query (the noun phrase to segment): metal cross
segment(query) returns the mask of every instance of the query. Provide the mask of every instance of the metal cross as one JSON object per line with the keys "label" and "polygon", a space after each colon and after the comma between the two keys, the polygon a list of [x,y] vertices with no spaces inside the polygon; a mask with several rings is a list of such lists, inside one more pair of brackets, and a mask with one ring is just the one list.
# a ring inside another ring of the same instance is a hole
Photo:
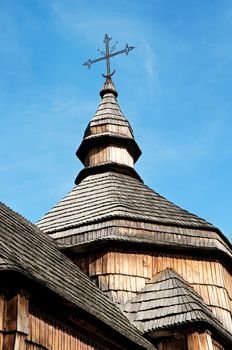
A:
{"label": "metal cross", "polygon": [[119,51],[113,52],[116,46],[117,42],[116,43],[111,49],[108,43],[113,39],[107,35],[109,34],[105,34],[105,36],[103,42],[105,45],[105,51],[97,50],[104,56],[93,60],[90,59],[83,64],[83,65],[88,67],[89,69],[91,66],[91,65],[97,62],[104,60],[106,60],[107,73],[106,75],[102,74],[105,78],[112,76],[115,73],[115,69],[111,74],[110,69],[110,58],[120,54],[125,53],[127,56],[129,52],[135,48],[126,44],[124,49]]}

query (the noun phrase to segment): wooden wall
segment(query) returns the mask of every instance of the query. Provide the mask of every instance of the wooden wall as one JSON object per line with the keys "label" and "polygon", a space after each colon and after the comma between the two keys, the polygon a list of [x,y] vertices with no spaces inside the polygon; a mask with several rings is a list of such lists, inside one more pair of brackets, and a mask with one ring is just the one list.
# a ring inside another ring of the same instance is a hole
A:
{"label": "wooden wall", "polygon": [[193,331],[192,333],[188,334],[187,340],[188,346],[188,350],[218,350],[214,347],[213,342],[211,336],[212,335],[208,332],[201,332]]}
{"label": "wooden wall", "polygon": [[167,268],[172,268],[182,276],[185,280],[189,282],[202,297],[206,303],[210,306],[213,312],[223,324],[225,328],[231,332],[232,328],[232,320],[231,316],[232,308],[232,276],[221,263],[214,261],[193,259],[193,258],[158,255],[150,253],[145,254],[132,252],[126,252],[112,251],[83,258],[75,260],[76,264],[94,280],[102,290],[116,302],[123,304],[132,298],[139,291],[145,286],[146,280],[151,278],[161,271]]}
{"label": "wooden wall", "polygon": [[[102,345],[94,338],[96,337],[89,335],[94,333],[92,329],[90,332],[89,323],[78,318],[78,322],[85,324],[86,330],[84,334],[78,323],[72,327],[72,328],[65,323],[65,317],[63,313],[59,316],[64,317],[64,320],[58,320],[43,311],[43,312],[30,306],[30,296],[21,291],[11,296],[7,290],[0,294],[0,350],[109,350],[110,347]],[[107,333],[103,342],[104,343],[110,339],[109,335]],[[117,349],[124,349],[124,347],[117,346]],[[41,300],[41,305],[43,305],[43,300]],[[95,335],[99,339],[98,334]]]}
{"label": "wooden wall", "polygon": [[157,345],[157,349],[160,350],[188,350],[187,343],[186,339],[182,338],[183,339],[178,339],[164,340]]}
{"label": "wooden wall", "polygon": [[114,162],[127,165],[133,167],[134,163],[132,156],[129,153],[124,147],[108,146],[106,147],[96,147],[90,150],[87,155],[85,159],[85,166],[94,166],[99,164],[103,164],[109,162]]}
{"label": "wooden wall", "polygon": [[218,343],[213,340],[210,332],[206,331],[200,331],[197,330],[193,331],[189,331],[188,333],[178,334],[166,339],[164,337],[157,345],[158,350],[224,350],[224,348]]}
{"label": "wooden wall", "polygon": [[28,332],[28,300],[27,296],[20,292],[15,295],[7,294],[2,292],[0,295],[0,350],[25,350],[25,342]]}
{"label": "wooden wall", "polygon": [[99,350],[104,348],[96,344],[96,342],[76,332],[72,329],[65,325],[48,318],[37,312],[29,313],[29,334],[26,341],[26,350],[91,350]]}
{"label": "wooden wall", "polygon": [[[128,126],[124,126],[119,124],[117,124],[107,123],[98,125],[94,126],[91,126],[87,136],[97,134],[101,134],[110,133],[130,137],[128,138],[132,138],[133,136]],[[120,121],[119,122],[120,124]]]}

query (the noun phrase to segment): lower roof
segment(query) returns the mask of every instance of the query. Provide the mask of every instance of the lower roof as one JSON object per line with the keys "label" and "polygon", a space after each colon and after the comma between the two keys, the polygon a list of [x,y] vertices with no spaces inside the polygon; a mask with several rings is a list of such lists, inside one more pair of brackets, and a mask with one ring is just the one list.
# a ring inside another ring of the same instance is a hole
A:
{"label": "lower roof", "polygon": [[225,330],[219,320],[217,320],[210,309],[203,300],[201,296],[196,292],[190,284],[186,281],[176,272],[169,268],[155,275],[152,280],[149,280],[144,288],[131,300],[124,306],[124,311],[135,326],[141,331],[148,334],[153,333],[155,337],[157,330],[171,329],[189,324],[200,323],[204,323],[208,326],[212,327],[224,337],[232,344],[232,334]]}
{"label": "lower roof", "polygon": [[8,208],[4,204],[0,203],[0,270],[14,270],[19,272],[38,282],[57,294],[80,309],[85,311],[128,339],[137,347],[143,349],[155,349],[153,345],[143,338],[137,330],[120,311],[103,293],[73,262],[58,251],[56,244],[51,238],[42,232],[35,226],[19,215]]}

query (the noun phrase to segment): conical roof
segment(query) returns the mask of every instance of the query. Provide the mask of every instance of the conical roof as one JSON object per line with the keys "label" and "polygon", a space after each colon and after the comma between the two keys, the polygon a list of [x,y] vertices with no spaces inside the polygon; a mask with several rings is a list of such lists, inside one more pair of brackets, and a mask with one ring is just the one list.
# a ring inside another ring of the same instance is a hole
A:
{"label": "conical roof", "polygon": [[[126,136],[130,138],[134,138],[132,129],[129,122],[122,112],[117,99],[118,94],[111,78],[112,77],[107,77],[107,78],[100,93],[102,100],[95,114],[86,129],[84,137],[103,133],[107,132],[118,135],[122,135]],[[105,128],[93,128],[98,126],[105,126]]]}
{"label": "conical roof", "polygon": [[224,334],[226,334],[231,338],[227,331],[223,328],[221,323],[215,318],[212,312],[203,300],[201,296],[192,288],[188,282],[184,280],[181,276],[171,269],[167,269],[157,274],[152,280],[150,280],[142,291],[137,294],[132,300],[128,302],[124,308],[124,311],[132,323],[143,333],[148,333],[162,329],[171,328],[197,322],[202,322],[213,327]]}

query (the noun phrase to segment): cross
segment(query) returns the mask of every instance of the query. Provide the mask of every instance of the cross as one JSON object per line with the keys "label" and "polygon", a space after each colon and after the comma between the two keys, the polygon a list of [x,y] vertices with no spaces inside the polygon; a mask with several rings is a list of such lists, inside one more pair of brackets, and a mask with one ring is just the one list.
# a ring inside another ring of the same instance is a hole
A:
{"label": "cross", "polygon": [[106,60],[107,75],[101,74],[106,78],[111,76],[115,73],[115,69],[111,74],[110,69],[110,58],[115,56],[121,54],[125,53],[127,56],[129,52],[135,48],[126,44],[124,49],[114,52],[117,43],[111,48],[110,49],[109,42],[113,39],[107,35],[109,34],[105,34],[105,36],[103,42],[105,45],[105,51],[97,50],[104,56],[93,60],[90,59],[83,64],[83,65],[88,67],[89,69],[91,66],[91,65],[97,62],[104,60]]}

